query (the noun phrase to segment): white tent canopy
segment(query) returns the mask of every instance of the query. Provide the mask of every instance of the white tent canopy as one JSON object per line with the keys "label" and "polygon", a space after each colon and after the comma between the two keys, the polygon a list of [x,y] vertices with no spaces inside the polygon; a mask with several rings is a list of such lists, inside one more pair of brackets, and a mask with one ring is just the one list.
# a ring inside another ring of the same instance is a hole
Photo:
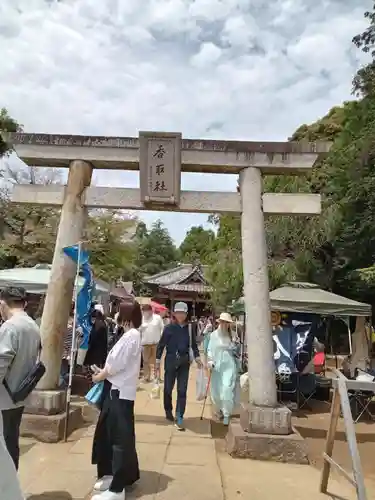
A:
{"label": "white tent canopy", "polygon": [[[10,286],[17,286],[25,288],[26,292],[32,294],[38,294],[45,295],[50,280],[51,270],[51,266],[47,264],[39,264],[31,268],[19,268],[0,270],[0,289]],[[109,294],[110,286],[101,281],[95,283],[97,295],[102,295]],[[81,288],[84,282],[83,278],[79,278],[79,288]]]}
{"label": "white tent canopy", "polygon": [[[321,289],[318,285],[310,283],[292,282],[284,285],[270,292],[270,297],[271,309],[275,311],[302,313],[308,313],[329,316],[371,316],[371,305],[353,300]],[[243,304],[243,298],[239,301]]]}

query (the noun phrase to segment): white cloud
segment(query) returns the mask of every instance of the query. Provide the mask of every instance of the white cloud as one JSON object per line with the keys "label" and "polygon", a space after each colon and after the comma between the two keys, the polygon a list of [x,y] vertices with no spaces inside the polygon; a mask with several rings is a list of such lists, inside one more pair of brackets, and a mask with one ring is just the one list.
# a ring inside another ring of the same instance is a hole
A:
{"label": "white cloud", "polygon": [[[129,2],[117,0],[2,0],[0,4],[0,51],[2,58],[0,69],[0,106],[6,106],[12,115],[31,132],[136,136],[141,129],[181,131],[185,137],[202,137],[223,139],[284,140],[302,123],[312,122],[335,105],[350,97],[352,75],[364,59],[351,43],[351,38],[367,26],[362,12],[373,3],[367,0],[360,7],[357,0],[324,0],[316,4],[308,0],[148,0]],[[183,186],[187,189],[235,189],[236,179],[218,176],[183,175]],[[180,241],[189,225],[205,221],[206,215],[161,214],[176,240]],[[96,184],[134,186],[139,182],[135,173],[99,172],[95,174]],[[144,213],[145,220],[152,221],[161,215]]]}
{"label": "white cloud", "polygon": [[214,44],[210,42],[208,42],[201,45],[198,53],[193,55],[190,60],[192,66],[198,68],[206,68],[212,65],[217,62],[221,55],[222,50]]}

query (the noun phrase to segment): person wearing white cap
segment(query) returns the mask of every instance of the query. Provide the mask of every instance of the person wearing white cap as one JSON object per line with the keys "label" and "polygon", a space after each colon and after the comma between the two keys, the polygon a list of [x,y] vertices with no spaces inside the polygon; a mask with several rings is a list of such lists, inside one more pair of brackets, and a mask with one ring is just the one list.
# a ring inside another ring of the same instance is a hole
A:
{"label": "person wearing white cap", "polygon": [[[166,349],[164,383],[164,407],[167,420],[174,422],[179,430],[184,430],[183,420],[186,406],[187,389],[189,376],[190,365],[193,357],[198,366],[202,367],[196,340],[187,322],[188,307],[186,303],[182,302],[176,302],[174,309],[174,316],[176,321],[164,327],[162,336],[158,344],[156,356],[157,377],[159,378],[160,374],[160,362],[165,348]],[[172,396],[173,389],[177,379],[177,393],[176,414],[174,419],[173,413]]]}
{"label": "person wearing white cap", "polygon": [[239,345],[233,341],[231,330],[233,322],[230,314],[224,312],[220,315],[218,328],[211,334],[207,352],[208,366],[211,371],[211,376],[210,393],[217,417],[224,420],[222,421],[227,426],[235,404],[238,387],[239,363]]}

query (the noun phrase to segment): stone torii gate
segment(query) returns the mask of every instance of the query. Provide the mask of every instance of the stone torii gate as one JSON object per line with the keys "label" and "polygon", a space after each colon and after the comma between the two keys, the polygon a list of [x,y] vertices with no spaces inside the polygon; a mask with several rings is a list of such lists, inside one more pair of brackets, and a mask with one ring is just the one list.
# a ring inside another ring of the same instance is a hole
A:
{"label": "stone torii gate", "polygon": [[[264,142],[217,141],[213,140],[187,140],[175,133],[141,132],[138,138],[96,137],[31,134],[12,134],[8,140],[22,161],[31,166],[60,167],[70,168],[67,186],[16,185],[13,194],[13,202],[61,206],[61,216],[52,266],[51,280],[48,288],[41,326],[43,345],[42,357],[47,370],[34,397],[35,404],[44,406],[51,413],[61,412],[63,398],[57,390],[62,348],[62,333],[67,323],[73,289],[75,266],[61,251],[64,246],[75,244],[83,237],[88,207],[139,210],[170,210],[188,212],[241,214],[244,287],[250,392],[249,404],[242,408],[241,424],[231,424],[228,441],[229,451],[235,455],[256,456],[259,451],[259,439],[268,435],[292,435],[290,411],[277,405],[277,399],[270,318],[269,287],[264,216],[270,214],[311,215],[320,213],[320,194],[263,194],[262,174],[288,175],[308,173],[321,155],[328,152],[330,143]],[[240,174],[240,192],[180,191],[181,172]],[[121,170],[140,170],[140,190],[124,188],[90,187],[93,168]]]}

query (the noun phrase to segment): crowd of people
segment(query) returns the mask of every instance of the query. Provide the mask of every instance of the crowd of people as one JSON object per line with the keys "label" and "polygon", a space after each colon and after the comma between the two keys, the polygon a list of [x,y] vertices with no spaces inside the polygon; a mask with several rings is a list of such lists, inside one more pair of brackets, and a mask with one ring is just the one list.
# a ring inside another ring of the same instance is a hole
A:
{"label": "crowd of people", "polygon": [[[164,318],[154,313],[149,303],[140,304],[135,300],[121,303],[117,315],[113,320],[105,316],[103,308],[100,304],[93,304],[91,313],[92,325],[88,348],[82,363],[86,370],[91,373],[92,381],[100,390],[98,405],[100,412],[93,439],[92,462],[97,468],[97,479],[92,500],[124,500],[127,489],[139,480],[140,474],[136,446],[134,419],[134,406],[142,366],[144,383],[161,382],[161,368],[163,359],[164,373],[163,400],[166,420],[175,425],[180,432],[185,430],[184,422],[190,367],[193,362],[209,375],[211,398],[218,416],[227,426],[238,394],[239,358],[239,343],[232,330],[233,321],[229,313],[222,313],[216,323],[212,317],[188,322],[188,305],[183,302],[176,302],[170,318]],[[0,487],[4,500],[20,500],[22,496],[16,474],[19,461],[19,431],[25,401],[14,404],[9,394],[25,379],[37,362],[40,353],[41,343],[38,324],[25,312],[26,294],[23,289],[13,288],[2,291],[0,297],[0,311],[4,321],[0,329],[0,457],[4,466],[0,472]],[[72,349],[73,335],[73,307],[64,337],[64,347],[61,365],[61,384],[66,387],[70,364],[75,362],[72,355],[77,349]],[[172,394],[177,384],[177,396],[175,406],[172,400]],[[199,344],[203,345],[203,355],[201,360]],[[78,330],[77,348],[81,340]]]}

